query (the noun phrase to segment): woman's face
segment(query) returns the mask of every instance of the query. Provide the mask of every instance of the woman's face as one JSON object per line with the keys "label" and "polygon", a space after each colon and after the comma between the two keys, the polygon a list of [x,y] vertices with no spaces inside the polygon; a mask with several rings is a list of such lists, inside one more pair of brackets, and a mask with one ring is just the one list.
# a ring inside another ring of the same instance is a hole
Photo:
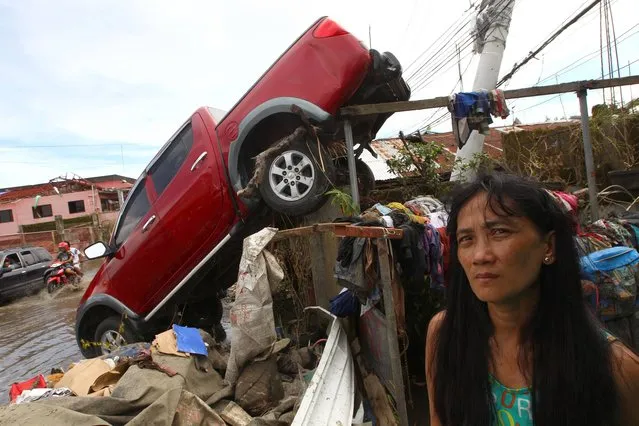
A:
{"label": "woman's face", "polygon": [[552,263],[554,259],[553,243],[553,235],[541,236],[531,221],[526,217],[502,216],[495,214],[487,204],[487,194],[483,192],[476,195],[461,209],[458,218],[458,226],[456,238],[458,246],[457,252],[459,260],[467,276],[474,294],[483,302],[502,303],[518,299],[527,290],[536,283],[543,262]]}

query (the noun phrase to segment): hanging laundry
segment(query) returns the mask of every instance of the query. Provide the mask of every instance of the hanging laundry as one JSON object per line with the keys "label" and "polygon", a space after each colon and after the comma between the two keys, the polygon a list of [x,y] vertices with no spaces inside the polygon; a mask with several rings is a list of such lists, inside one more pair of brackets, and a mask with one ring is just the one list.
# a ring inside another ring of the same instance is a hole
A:
{"label": "hanging laundry", "polygon": [[407,223],[398,227],[403,230],[403,236],[401,240],[393,240],[393,249],[396,254],[398,262],[401,268],[401,280],[407,294],[420,294],[425,285],[425,281],[424,277],[428,266],[426,262],[426,251],[428,250],[424,245],[422,237],[424,230],[424,226],[413,223]]}
{"label": "hanging laundry", "polygon": [[486,136],[489,132],[489,126],[493,121],[490,114],[496,117],[505,118],[509,115],[509,111],[506,105],[505,98],[501,90],[497,89],[492,91],[483,90],[471,92],[462,92],[454,94],[449,97],[449,103],[448,108],[451,113],[454,134],[456,139],[459,150],[464,146],[474,129]]}
{"label": "hanging laundry", "polygon": [[429,273],[431,281],[431,288],[441,290],[445,287],[444,273],[442,251],[442,247],[440,239],[440,234],[438,230],[430,224],[428,224],[425,229],[425,233],[428,244],[428,253]]}
{"label": "hanging laundry", "polygon": [[490,103],[486,92],[461,92],[450,96],[448,108],[451,113],[453,128],[453,132],[456,138],[457,144],[460,149],[464,146],[473,130],[477,130],[481,133],[488,133],[488,127],[492,122],[490,115]]}
{"label": "hanging laundry", "polygon": [[442,249],[441,250],[442,260],[444,276],[444,286],[449,282],[449,275],[448,275],[450,259],[450,239],[447,232],[445,227],[438,227],[437,230],[439,232],[441,245]]}
{"label": "hanging laundry", "polygon": [[490,92],[491,96],[491,114],[496,117],[501,117],[499,118],[504,119],[509,116],[510,112],[506,104],[504,93],[501,89],[495,89]]}

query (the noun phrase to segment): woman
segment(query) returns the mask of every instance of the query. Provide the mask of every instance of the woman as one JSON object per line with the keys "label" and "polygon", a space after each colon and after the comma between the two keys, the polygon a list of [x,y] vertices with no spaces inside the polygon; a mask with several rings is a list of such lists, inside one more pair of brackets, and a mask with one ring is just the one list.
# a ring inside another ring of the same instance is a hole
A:
{"label": "woman", "polygon": [[464,186],[453,197],[448,227],[451,242],[450,281],[447,290],[447,309],[435,316],[429,326],[426,347],[426,367],[432,425],[571,425],[639,425],[639,358],[618,341],[612,341],[583,302],[579,274],[578,257],[574,243],[571,220],[546,191],[533,182],[509,175],[488,175]]}

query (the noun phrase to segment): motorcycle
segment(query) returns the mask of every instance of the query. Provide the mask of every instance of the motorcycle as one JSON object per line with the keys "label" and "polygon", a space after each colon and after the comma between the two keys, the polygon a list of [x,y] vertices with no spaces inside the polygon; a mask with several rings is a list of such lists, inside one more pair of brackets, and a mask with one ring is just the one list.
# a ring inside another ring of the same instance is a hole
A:
{"label": "motorcycle", "polygon": [[65,272],[66,268],[70,267],[68,263],[61,263],[58,260],[50,265],[49,269],[45,273],[46,285],[48,293],[52,293],[63,286],[70,284],[75,288],[79,285],[81,278],[77,275],[67,275]]}

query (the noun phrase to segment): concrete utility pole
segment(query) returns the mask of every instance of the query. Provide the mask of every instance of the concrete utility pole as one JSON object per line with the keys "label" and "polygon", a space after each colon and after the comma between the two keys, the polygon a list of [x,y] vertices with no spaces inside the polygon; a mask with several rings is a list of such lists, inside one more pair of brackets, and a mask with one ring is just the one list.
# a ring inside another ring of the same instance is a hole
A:
{"label": "concrete utility pole", "polygon": [[[515,0],[483,0],[476,22],[477,31],[476,52],[480,53],[480,58],[472,90],[477,91],[482,89],[489,90],[495,89],[499,76],[500,69],[515,2]],[[466,162],[473,159],[474,155],[482,152],[485,136],[474,130],[463,148],[457,150],[455,161]],[[461,173],[457,169],[451,176],[451,181],[473,178],[474,171],[470,170]]]}

